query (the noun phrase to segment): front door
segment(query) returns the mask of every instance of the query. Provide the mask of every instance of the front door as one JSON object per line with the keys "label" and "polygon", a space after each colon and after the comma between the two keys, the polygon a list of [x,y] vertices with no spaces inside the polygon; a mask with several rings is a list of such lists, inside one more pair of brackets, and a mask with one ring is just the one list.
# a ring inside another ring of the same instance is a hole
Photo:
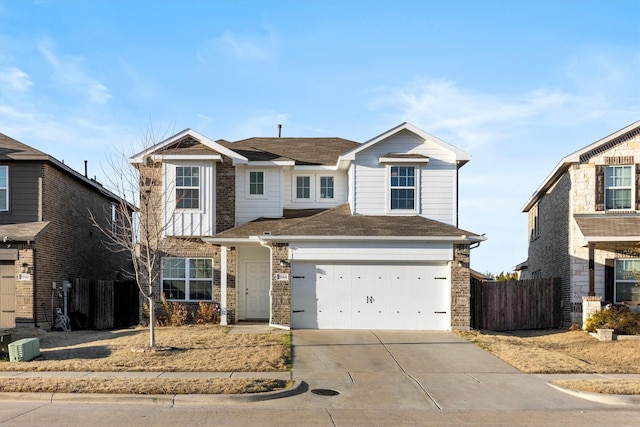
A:
{"label": "front door", "polygon": [[270,273],[269,262],[255,261],[248,261],[244,263],[245,278],[244,282],[245,286],[245,319],[269,319],[269,299]]}
{"label": "front door", "polygon": [[13,262],[8,263],[0,262],[0,327],[11,328],[15,327],[15,267]]}

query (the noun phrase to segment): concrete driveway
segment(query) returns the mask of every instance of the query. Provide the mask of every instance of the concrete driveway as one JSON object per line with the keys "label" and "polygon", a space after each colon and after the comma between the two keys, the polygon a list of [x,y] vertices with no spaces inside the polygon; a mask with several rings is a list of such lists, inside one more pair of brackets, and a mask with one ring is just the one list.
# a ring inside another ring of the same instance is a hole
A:
{"label": "concrete driveway", "polygon": [[[293,379],[308,382],[310,389],[328,389],[338,391],[340,395],[310,397],[306,392],[308,404],[321,400],[329,407],[359,409],[421,409],[430,408],[434,410],[526,410],[564,408],[582,408],[594,405],[555,390],[540,378],[521,373],[489,353],[450,332],[399,331],[349,331],[293,330]],[[298,399],[298,404],[306,404]]]}

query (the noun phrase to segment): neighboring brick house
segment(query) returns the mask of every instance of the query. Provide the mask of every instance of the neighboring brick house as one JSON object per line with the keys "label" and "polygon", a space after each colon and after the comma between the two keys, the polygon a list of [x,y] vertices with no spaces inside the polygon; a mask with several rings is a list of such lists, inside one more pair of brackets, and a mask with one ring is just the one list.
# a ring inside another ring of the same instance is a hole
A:
{"label": "neighboring brick house", "polygon": [[189,128],[132,157],[130,161],[140,169],[143,183],[149,167],[162,168],[163,209],[164,239],[160,291],[168,300],[189,303],[205,300],[220,302],[222,325],[244,320],[264,320],[274,327],[336,329],[468,329],[470,325],[470,248],[486,238],[458,228],[458,169],[470,160],[469,154],[409,124],[404,123],[362,144],[339,138],[251,138],[237,142],[213,141]]}
{"label": "neighboring brick house", "polygon": [[523,212],[528,213],[528,235],[529,239],[528,260],[520,265],[521,278],[558,277],[562,279],[563,324],[582,323],[584,302],[620,303],[624,301],[640,301],[640,153],[640,122],[636,122],[563,158],[523,207]]}
{"label": "neighboring brick house", "polygon": [[[112,207],[118,203],[119,199],[96,182],[78,173],[54,158],[0,133],[0,327],[26,326],[43,328],[51,325],[54,308],[63,307],[64,283],[75,278],[113,280],[117,278],[126,261],[123,257],[107,250],[103,244],[104,237],[91,221],[89,211],[93,212],[102,227],[108,230]],[[56,282],[56,289],[51,288]]]}

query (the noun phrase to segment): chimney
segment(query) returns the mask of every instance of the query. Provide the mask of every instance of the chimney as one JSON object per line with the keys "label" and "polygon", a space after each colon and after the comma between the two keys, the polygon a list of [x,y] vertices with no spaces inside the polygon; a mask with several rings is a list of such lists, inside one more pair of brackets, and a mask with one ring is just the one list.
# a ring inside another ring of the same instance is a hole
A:
{"label": "chimney", "polygon": [[88,177],[88,170],[87,166],[88,162],[87,160],[84,160],[84,166],[85,170],[84,175],[86,177]]}
{"label": "chimney", "polygon": [[282,137],[281,136],[282,124],[278,124],[278,138]]}

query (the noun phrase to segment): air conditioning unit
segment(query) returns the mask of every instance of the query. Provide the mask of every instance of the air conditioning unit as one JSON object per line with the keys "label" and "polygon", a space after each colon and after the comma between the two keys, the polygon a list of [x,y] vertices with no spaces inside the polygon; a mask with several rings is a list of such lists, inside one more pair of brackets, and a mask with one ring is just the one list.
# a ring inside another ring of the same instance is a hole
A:
{"label": "air conditioning unit", "polygon": [[39,342],[39,338],[26,338],[14,342],[9,344],[9,350],[10,362],[29,361],[40,355]]}

